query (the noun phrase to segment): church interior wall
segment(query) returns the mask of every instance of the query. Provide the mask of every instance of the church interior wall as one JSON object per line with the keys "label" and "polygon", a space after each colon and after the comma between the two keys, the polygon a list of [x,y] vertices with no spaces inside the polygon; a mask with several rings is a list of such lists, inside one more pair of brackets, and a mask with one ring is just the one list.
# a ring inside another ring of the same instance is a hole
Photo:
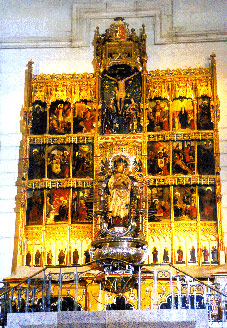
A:
{"label": "church interior wall", "polygon": [[[75,8],[80,8],[80,2],[60,1],[56,8],[56,2],[51,0],[43,2],[23,1],[0,2],[0,8],[4,9],[4,18],[0,19],[1,32],[0,37],[0,78],[1,84],[0,93],[1,97],[0,108],[0,131],[1,145],[0,156],[1,160],[0,177],[0,220],[1,224],[0,235],[0,279],[10,274],[13,251],[15,221],[16,215],[14,211],[15,205],[15,200],[17,189],[15,185],[18,173],[19,146],[21,138],[20,127],[20,113],[24,100],[24,73],[27,63],[31,58],[34,62],[33,74],[48,73],[74,73],[93,72],[92,60],[93,56],[93,49],[91,45],[93,31],[87,32],[87,43],[90,43],[90,47],[82,45],[81,47],[77,41],[76,47],[72,47],[72,37],[76,40],[75,26],[76,26]],[[170,1],[157,1],[160,7],[164,2],[166,10],[163,15],[169,16],[173,15],[173,21],[177,30],[183,34],[185,17],[185,32],[189,37],[193,32],[192,27],[189,23],[189,17],[191,12],[192,21],[197,32],[207,33],[208,42],[200,41],[201,35],[195,36],[195,42],[187,41],[175,42],[172,38],[169,42],[165,41],[155,44],[155,33],[151,31],[155,24],[153,15],[150,19],[152,28],[148,37],[147,47],[148,59],[147,67],[148,71],[158,69],[162,70],[192,67],[208,67],[210,53],[215,52],[217,61],[217,72],[218,94],[220,101],[220,120],[219,125],[220,147],[223,217],[223,228],[225,235],[225,245],[227,245],[227,105],[225,99],[227,91],[227,69],[226,65],[227,49],[226,43],[220,37],[217,31],[223,31],[223,17],[224,1],[215,1],[216,5],[212,12],[209,4],[213,1],[197,1],[192,1],[190,7],[187,1],[173,1],[174,5],[170,13]],[[100,25],[100,31],[105,32],[102,25],[109,25],[110,18],[112,9],[112,19],[115,14],[116,6],[120,2],[114,1],[112,7],[110,3],[96,1],[102,15],[98,16],[96,25],[95,18],[90,18],[91,26]],[[143,16],[136,20],[134,17],[137,11],[134,1],[124,1],[131,15],[127,21],[132,28],[134,20],[138,26],[143,24]],[[216,38],[208,33],[208,21],[213,14],[214,20],[209,29],[215,30],[216,25]],[[107,18],[103,17],[103,7],[105,3],[109,6]],[[92,8],[92,2],[87,1],[87,8]],[[150,21],[144,15],[145,25]],[[147,1],[139,1],[138,4],[143,2],[147,5]],[[207,18],[203,13],[207,9]],[[37,15],[37,8],[41,9]]]}

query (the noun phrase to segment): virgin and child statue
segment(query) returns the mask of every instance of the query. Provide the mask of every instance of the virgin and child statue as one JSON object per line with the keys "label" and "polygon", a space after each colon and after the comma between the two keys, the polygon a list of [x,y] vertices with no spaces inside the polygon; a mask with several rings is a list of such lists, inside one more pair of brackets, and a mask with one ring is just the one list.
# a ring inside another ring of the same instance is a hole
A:
{"label": "virgin and child statue", "polygon": [[129,223],[132,213],[136,211],[135,206],[136,202],[132,199],[136,198],[134,190],[137,184],[135,177],[130,176],[128,159],[122,155],[123,156],[117,156],[112,162],[112,174],[108,179],[106,183],[105,192],[105,197],[106,218],[108,221],[109,226],[114,226],[127,227]]}
{"label": "virgin and child statue", "polygon": [[108,183],[109,193],[110,193],[109,212],[110,212],[112,217],[114,218],[118,217],[122,220],[123,220],[127,217],[129,213],[130,199],[131,181],[130,179],[125,172],[126,170],[126,165],[123,160],[120,159],[116,162],[115,167],[115,171],[113,175],[111,177]]}

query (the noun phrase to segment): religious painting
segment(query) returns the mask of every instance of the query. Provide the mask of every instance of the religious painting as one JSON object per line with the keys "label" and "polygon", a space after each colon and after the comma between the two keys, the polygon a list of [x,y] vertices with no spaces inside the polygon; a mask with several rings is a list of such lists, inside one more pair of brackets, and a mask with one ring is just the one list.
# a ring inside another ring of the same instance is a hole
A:
{"label": "religious painting", "polygon": [[147,121],[148,119],[147,126],[147,131],[150,132],[169,131],[170,128],[169,123],[169,104],[167,100],[161,99],[158,99],[154,100],[150,100],[149,102],[149,106],[147,110]]}
{"label": "religious painting", "polygon": [[95,123],[96,118],[96,114],[93,107],[93,103],[89,102],[86,100],[82,101],[77,103],[76,102],[74,106],[73,117],[73,133],[88,133],[86,132],[94,133],[96,124]]}
{"label": "religious painting", "polygon": [[32,119],[31,130],[31,134],[36,135],[41,135],[46,133],[47,131],[47,111],[46,104],[45,102],[37,101],[33,103],[32,110]]}
{"label": "religious painting", "polygon": [[49,133],[52,134],[67,134],[71,133],[71,106],[69,102],[60,101],[56,101],[52,103],[51,103],[49,111]]}
{"label": "religious painting", "polygon": [[215,162],[213,145],[213,141],[211,140],[205,140],[201,141],[198,141],[197,144],[197,166],[198,174],[210,175],[214,175],[215,173]]}
{"label": "religious painting", "polygon": [[70,191],[68,188],[62,189],[63,188],[55,189],[57,188],[53,188],[47,191],[46,202],[46,223],[49,224],[65,222],[67,222],[69,217],[69,199]]}
{"label": "religious painting", "polygon": [[150,186],[148,190],[148,221],[151,222],[159,222],[165,220],[170,220],[170,213],[171,209],[170,198],[170,188],[165,186],[166,187],[156,187]]}
{"label": "religious painting", "polygon": [[72,195],[71,216],[71,222],[74,223],[92,223],[93,221],[93,193],[91,188],[73,188]]}
{"label": "religious painting", "polygon": [[29,179],[41,179],[45,177],[45,146],[43,145],[30,145],[29,158],[28,178]]}
{"label": "religious painting", "polygon": [[188,129],[193,130],[195,129],[194,111],[193,107],[193,103],[191,99],[185,99],[181,98],[183,99],[177,99],[173,101],[172,106],[172,129],[177,132],[178,131],[183,131]]}
{"label": "religious painting", "polygon": [[49,146],[47,152],[48,152],[47,165],[47,177],[50,179],[55,179],[66,178],[70,177],[70,146],[66,145],[52,145],[54,146]]}
{"label": "religious painting", "polygon": [[210,185],[208,186],[202,185],[204,186],[199,186],[199,201],[200,219],[202,220],[213,221],[215,220],[216,221],[217,210],[216,203],[216,199],[215,186]]}
{"label": "religious painting", "polygon": [[29,225],[42,225],[43,223],[43,216],[44,198],[44,193],[43,189],[37,190],[38,189],[32,190],[29,189],[27,192],[27,201],[26,220],[26,224]]}
{"label": "religious painting", "polygon": [[185,260],[184,259],[185,255],[183,250],[182,247],[183,246],[179,246],[176,251],[176,264],[185,264]]}
{"label": "religious painting", "polygon": [[147,168],[148,174],[153,175],[163,175],[165,176],[170,174],[170,144],[167,142],[148,142],[147,147]]}
{"label": "religious painting", "polygon": [[195,142],[193,141],[180,141],[176,142],[172,142],[172,166],[173,174],[176,174],[191,175],[195,174]]}
{"label": "religious painting", "polygon": [[77,178],[84,178],[88,177],[92,178],[93,176],[93,144],[91,143],[79,143],[73,145],[73,155],[72,172],[72,176]]}
{"label": "religious painting", "polygon": [[214,126],[214,125],[211,119],[211,113],[210,98],[208,97],[200,97],[202,98],[198,98],[198,103],[197,122],[197,126],[198,130],[213,130]]}
{"label": "religious painting", "polygon": [[195,263],[197,263],[197,250],[195,246],[193,244],[189,250],[189,255],[188,260],[189,258],[188,263],[194,264]]}
{"label": "religious painting", "polygon": [[141,73],[136,69],[132,69],[129,65],[113,65],[108,71],[104,71],[102,76],[101,87],[102,106],[101,113],[101,134],[120,133],[135,133],[142,132],[142,114],[140,106],[142,91]]}
{"label": "religious painting", "polygon": [[196,192],[196,188],[193,186],[177,186],[173,188],[173,199],[174,215],[174,219],[175,221],[190,220],[196,220],[197,216]]}

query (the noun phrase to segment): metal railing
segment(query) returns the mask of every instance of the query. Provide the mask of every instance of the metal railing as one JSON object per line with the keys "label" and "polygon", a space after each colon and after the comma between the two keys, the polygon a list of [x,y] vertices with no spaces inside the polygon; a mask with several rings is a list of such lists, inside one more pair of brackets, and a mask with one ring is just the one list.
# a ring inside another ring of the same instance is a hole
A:
{"label": "metal railing", "polygon": [[[217,321],[226,322],[226,313],[227,295],[221,291],[219,286],[209,279],[205,282],[199,280],[185,273],[178,268],[170,264],[160,265],[150,265],[146,264],[133,267],[132,264],[116,260],[113,264],[111,272],[100,266],[98,261],[82,265],[68,267],[64,266],[46,266],[34,274],[18,283],[18,281],[1,282],[3,286],[0,293],[0,303],[1,307],[0,324],[4,327],[7,321],[7,313],[28,312],[79,311],[99,311],[129,309],[127,310],[139,309],[206,309],[208,314],[209,321],[213,322]],[[126,270],[122,272],[122,264]]]}

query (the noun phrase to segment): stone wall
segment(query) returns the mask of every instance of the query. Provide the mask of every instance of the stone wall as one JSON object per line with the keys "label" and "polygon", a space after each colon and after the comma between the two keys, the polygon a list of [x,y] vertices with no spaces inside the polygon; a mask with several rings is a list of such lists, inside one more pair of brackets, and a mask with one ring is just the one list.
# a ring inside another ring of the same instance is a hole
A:
{"label": "stone wall", "polygon": [[221,169],[223,205],[224,230],[226,234],[226,246],[227,244],[227,114],[227,105],[225,99],[227,91],[227,68],[226,64],[227,52],[226,12],[227,6],[225,0],[194,0],[190,1],[182,0],[148,0],[144,1],[120,0],[108,1],[48,0],[44,1],[30,0],[10,0],[0,2],[0,78],[1,84],[0,93],[1,97],[0,108],[0,129],[1,147],[0,156],[1,160],[0,173],[0,221],[1,225],[0,234],[0,279],[10,274],[14,235],[15,217],[14,209],[15,205],[16,188],[15,184],[18,172],[19,144],[21,139],[20,128],[20,111],[24,101],[24,73],[27,63],[31,58],[34,62],[34,74],[47,73],[75,73],[93,72],[92,61],[93,55],[92,40],[95,27],[99,25],[101,34],[112,22],[114,17],[123,16],[132,28],[139,29],[144,22],[146,28],[147,36],[148,70],[163,69],[171,69],[204,66],[208,67],[210,53],[215,52],[217,56],[218,93],[221,105],[221,116],[219,125],[220,136]]}
{"label": "stone wall", "polygon": [[136,327],[145,328],[178,328],[182,327],[195,328],[208,328],[209,326],[207,312],[206,310],[168,310],[152,310],[148,311],[144,310],[132,311],[123,310],[119,311],[74,312],[30,313],[24,313],[8,314],[7,319],[7,328],[28,327],[39,328],[43,327],[62,328],[70,327],[79,328],[130,328],[138,328]]}

